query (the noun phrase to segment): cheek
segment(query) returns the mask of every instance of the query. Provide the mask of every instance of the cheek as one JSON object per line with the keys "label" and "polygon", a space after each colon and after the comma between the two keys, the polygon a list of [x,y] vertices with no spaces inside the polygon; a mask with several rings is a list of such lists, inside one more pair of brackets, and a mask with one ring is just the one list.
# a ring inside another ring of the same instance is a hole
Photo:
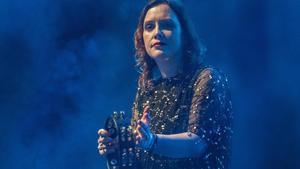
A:
{"label": "cheek", "polygon": [[149,48],[150,43],[149,39],[149,35],[146,33],[143,34],[143,38],[144,44],[146,49]]}
{"label": "cheek", "polygon": [[167,36],[170,42],[169,42],[170,44],[171,42],[174,47],[179,45],[180,46],[182,40],[181,37],[181,33],[179,32],[167,32],[166,34],[166,38]]}
{"label": "cheek", "polygon": [[174,32],[168,30],[164,30],[163,33],[165,38],[166,37],[168,39],[172,39],[174,35]]}

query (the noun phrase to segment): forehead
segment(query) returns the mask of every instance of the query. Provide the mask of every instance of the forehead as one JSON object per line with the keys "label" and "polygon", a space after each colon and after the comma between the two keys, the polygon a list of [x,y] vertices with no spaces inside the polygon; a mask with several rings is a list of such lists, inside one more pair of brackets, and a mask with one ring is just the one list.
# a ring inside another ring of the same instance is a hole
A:
{"label": "forehead", "polygon": [[169,19],[176,20],[177,20],[177,18],[175,12],[168,6],[170,5],[164,4],[160,4],[158,5],[153,7],[148,10],[145,17],[144,22],[155,20]]}

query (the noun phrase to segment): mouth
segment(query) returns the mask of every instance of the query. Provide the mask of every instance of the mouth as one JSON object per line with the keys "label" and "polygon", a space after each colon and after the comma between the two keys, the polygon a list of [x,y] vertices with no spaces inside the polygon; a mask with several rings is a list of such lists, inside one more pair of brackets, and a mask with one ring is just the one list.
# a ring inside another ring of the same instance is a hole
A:
{"label": "mouth", "polygon": [[165,46],[167,44],[163,42],[156,42],[152,44],[151,47],[151,48],[154,47],[158,47]]}

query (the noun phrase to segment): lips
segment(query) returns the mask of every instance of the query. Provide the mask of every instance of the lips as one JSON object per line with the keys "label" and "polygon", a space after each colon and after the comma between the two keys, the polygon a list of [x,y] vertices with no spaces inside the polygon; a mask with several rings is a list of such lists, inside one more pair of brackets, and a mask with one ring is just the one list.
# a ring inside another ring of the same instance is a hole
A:
{"label": "lips", "polygon": [[151,47],[156,47],[166,45],[166,43],[162,42],[156,42],[152,44]]}

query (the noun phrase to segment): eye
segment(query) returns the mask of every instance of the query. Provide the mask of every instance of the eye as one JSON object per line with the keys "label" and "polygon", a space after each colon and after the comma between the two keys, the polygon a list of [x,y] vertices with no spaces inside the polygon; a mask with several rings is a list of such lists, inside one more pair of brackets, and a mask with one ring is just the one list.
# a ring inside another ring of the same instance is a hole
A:
{"label": "eye", "polygon": [[173,21],[166,21],[162,23],[162,27],[165,29],[170,30],[174,29],[175,25]]}
{"label": "eye", "polygon": [[146,23],[144,27],[145,30],[150,31],[154,29],[154,23],[153,23],[149,22],[151,23]]}

